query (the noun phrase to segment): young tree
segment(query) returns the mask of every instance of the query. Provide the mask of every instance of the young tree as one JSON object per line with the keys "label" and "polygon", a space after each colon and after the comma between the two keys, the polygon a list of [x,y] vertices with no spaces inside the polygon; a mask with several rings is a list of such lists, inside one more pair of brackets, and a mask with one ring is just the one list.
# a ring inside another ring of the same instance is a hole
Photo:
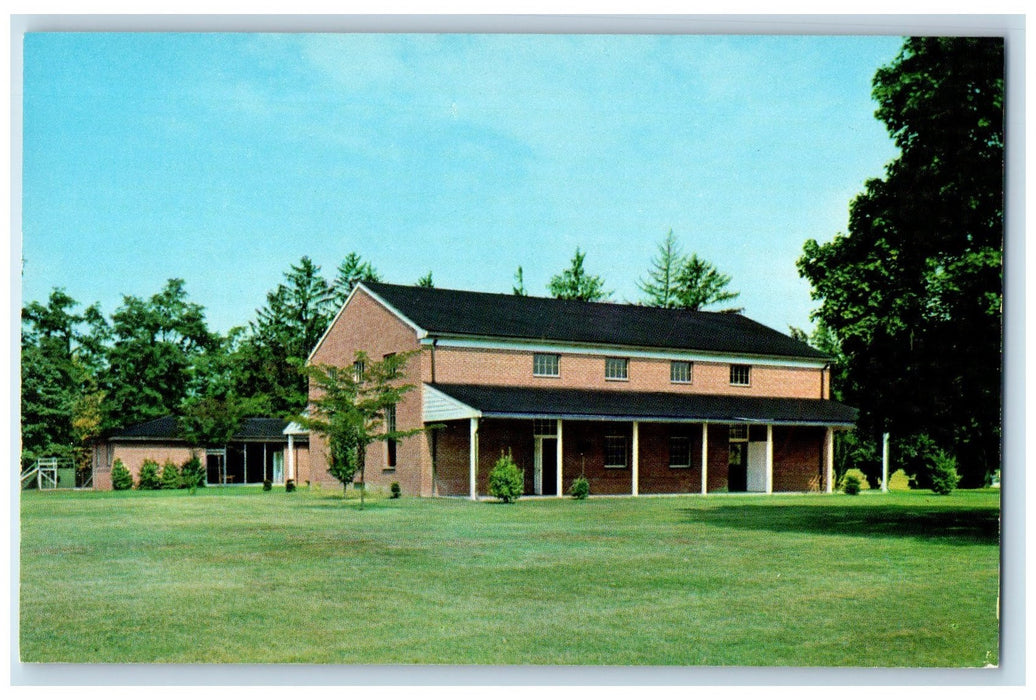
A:
{"label": "young tree", "polygon": [[[352,367],[344,368],[322,365],[309,365],[304,369],[315,390],[308,413],[295,418],[302,426],[325,437],[328,443],[331,473],[343,483],[343,491],[359,471],[361,486],[364,482],[365,457],[368,445],[374,442],[398,441],[423,432],[432,426],[403,430],[396,430],[387,416],[415,385],[406,383],[406,363],[417,353],[412,351],[390,355],[377,362],[372,362],[365,352],[358,351]],[[361,510],[363,506],[364,492],[361,488]]]}
{"label": "young tree", "polygon": [[434,288],[434,284],[431,270],[427,274],[421,277],[417,281],[416,286],[426,288]]}
{"label": "young tree", "polygon": [[513,294],[517,296],[527,296],[527,292],[524,285],[523,270],[521,266],[519,266],[514,276]]}
{"label": "young tree", "polygon": [[850,205],[849,232],[823,244],[807,240],[797,269],[812,285],[812,297],[822,303],[813,316],[830,327],[846,360],[844,396],[861,409],[858,432],[875,444],[883,431],[915,442],[926,435],[958,461],[963,486],[980,486],[999,465],[1002,349],[1003,151],[1004,41],[1000,38],[923,37],[907,39],[897,59],[877,72],[872,85],[879,119],[885,123],[901,154],[887,166],[884,178],[871,180]]}
{"label": "young tree", "polygon": [[584,270],[583,263],[586,255],[577,247],[571,263],[571,267],[552,277],[548,285],[548,290],[551,295],[559,299],[590,301],[600,301],[607,300],[612,293],[604,290],[603,280],[598,276],[589,274]]}

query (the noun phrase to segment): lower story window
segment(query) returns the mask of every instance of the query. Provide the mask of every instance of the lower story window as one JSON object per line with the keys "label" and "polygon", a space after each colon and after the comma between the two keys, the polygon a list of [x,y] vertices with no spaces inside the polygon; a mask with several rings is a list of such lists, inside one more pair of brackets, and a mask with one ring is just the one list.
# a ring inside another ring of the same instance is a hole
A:
{"label": "lower story window", "polygon": [[[397,457],[397,440],[390,438],[386,442],[387,453],[386,456],[386,467],[392,469],[396,467]],[[396,432],[396,408],[394,405],[386,407],[385,412],[385,423],[387,432]]]}
{"label": "lower story window", "polygon": [[690,466],[690,447],[689,438],[681,436],[670,436],[669,465],[672,468],[686,468]]}
{"label": "lower story window", "polygon": [[627,444],[625,436],[605,436],[605,468],[623,468],[627,466]]}

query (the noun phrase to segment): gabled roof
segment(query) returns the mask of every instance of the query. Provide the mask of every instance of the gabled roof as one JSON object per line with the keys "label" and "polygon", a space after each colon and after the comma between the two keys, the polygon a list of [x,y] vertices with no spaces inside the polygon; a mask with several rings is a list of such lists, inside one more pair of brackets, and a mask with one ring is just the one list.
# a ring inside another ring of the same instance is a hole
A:
{"label": "gabled roof", "polygon": [[[130,426],[109,436],[109,440],[159,440],[182,441],[177,418],[171,414],[160,418]],[[278,418],[262,417],[250,417],[244,419],[232,439],[236,441],[251,440],[260,440],[272,442],[278,442],[286,440],[283,432],[290,422]]]}
{"label": "gabled roof", "polygon": [[616,390],[591,390],[451,384],[424,385],[447,396],[472,410],[470,417],[555,418],[591,420],[627,420],[738,423],[761,423],[849,427],[856,423],[858,410],[831,400],[739,396],[666,392],[632,392]]}
{"label": "gabled roof", "polygon": [[589,302],[376,283],[361,283],[363,287],[405,319],[429,335],[437,335],[647,348],[690,350],[824,360],[827,356],[804,343],[738,314],[667,309],[628,304]]}

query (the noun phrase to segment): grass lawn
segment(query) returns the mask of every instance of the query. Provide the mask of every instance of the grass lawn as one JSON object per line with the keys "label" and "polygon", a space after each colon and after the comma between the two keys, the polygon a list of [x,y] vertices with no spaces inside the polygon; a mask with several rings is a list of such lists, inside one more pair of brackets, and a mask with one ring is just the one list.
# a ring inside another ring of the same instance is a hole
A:
{"label": "grass lawn", "polygon": [[920,492],[846,495],[712,496],[523,500],[513,505],[425,499],[375,500],[363,511],[331,491],[268,492],[240,487],[183,492],[25,492],[21,500],[20,654],[26,662],[216,662],[514,664],[883,666],[979,666],[998,663],[999,492],[987,490],[939,497]]}

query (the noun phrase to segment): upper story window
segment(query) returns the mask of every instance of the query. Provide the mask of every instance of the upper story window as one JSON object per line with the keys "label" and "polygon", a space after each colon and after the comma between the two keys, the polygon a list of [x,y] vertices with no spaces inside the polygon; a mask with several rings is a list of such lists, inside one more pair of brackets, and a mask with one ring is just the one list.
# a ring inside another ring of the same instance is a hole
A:
{"label": "upper story window", "polygon": [[554,377],[559,376],[559,355],[555,354],[535,353],[533,356],[533,376]]}
{"label": "upper story window", "polygon": [[628,380],[628,358],[610,358],[605,359],[605,378],[608,380]]}
{"label": "upper story window", "polygon": [[622,435],[618,436],[605,436],[605,468],[624,468],[627,464],[627,447],[626,436]]}
{"label": "upper story window", "polygon": [[750,386],[750,374],[751,366],[749,365],[732,364],[730,367],[730,384],[737,386]]}
{"label": "upper story window", "polygon": [[363,378],[365,369],[365,365],[363,361],[358,360],[353,363],[353,375],[354,381],[358,383],[363,381]]}
{"label": "upper story window", "polygon": [[688,361],[671,361],[670,366],[670,379],[672,383],[691,383],[692,379],[692,363]]}

